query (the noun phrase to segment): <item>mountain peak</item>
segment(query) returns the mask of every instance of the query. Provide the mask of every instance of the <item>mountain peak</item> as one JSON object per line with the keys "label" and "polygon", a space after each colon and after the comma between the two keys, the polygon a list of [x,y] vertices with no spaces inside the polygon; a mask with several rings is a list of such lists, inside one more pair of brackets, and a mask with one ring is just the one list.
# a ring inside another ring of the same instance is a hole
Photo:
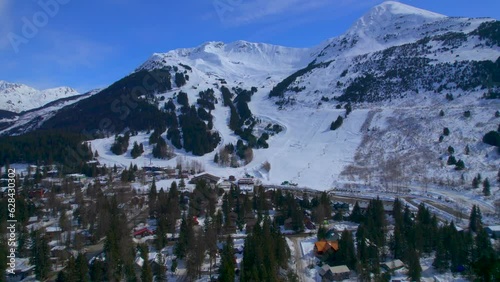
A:
{"label": "mountain peak", "polygon": [[386,1],[376,6],[370,11],[380,15],[380,14],[387,13],[394,15],[417,15],[429,18],[442,18],[447,16],[415,7],[395,1]]}
{"label": "mountain peak", "polygon": [[75,90],[69,87],[59,87],[43,90],[39,90],[23,84],[17,83],[12,83],[4,80],[0,80],[0,110],[5,110],[15,112],[20,112],[42,106],[52,101],[63,98],[80,94]]}
{"label": "mountain peak", "polygon": [[18,88],[23,86],[25,86],[21,84],[8,82],[9,81],[0,80],[0,91],[3,90],[15,88]]}
{"label": "mountain peak", "polygon": [[395,1],[386,1],[372,8],[365,14],[351,27],[350,31],[356,31],[370,29],[372,32],[379,29],[383,29],[388,27],[393,26],[399,22],[403,23],[405,22],[414,25],[423,24],[446,18],[447,16],[429,11],[418,8]]}

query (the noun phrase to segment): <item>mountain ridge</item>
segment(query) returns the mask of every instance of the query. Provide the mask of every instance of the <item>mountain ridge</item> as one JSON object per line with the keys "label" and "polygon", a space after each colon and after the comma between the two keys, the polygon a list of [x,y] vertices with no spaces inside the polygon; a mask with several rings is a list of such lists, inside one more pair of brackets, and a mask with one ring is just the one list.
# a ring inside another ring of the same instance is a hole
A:
{"label": "mountain ridge", "polygon": [[18,113],[40,107],[50,102],[63,98],[79,95],[80,93],[73,89],[65,86],[52,88],[41,90],[36,89],[21,83],[13,83],[2,80],[0,80],[0,109]]}

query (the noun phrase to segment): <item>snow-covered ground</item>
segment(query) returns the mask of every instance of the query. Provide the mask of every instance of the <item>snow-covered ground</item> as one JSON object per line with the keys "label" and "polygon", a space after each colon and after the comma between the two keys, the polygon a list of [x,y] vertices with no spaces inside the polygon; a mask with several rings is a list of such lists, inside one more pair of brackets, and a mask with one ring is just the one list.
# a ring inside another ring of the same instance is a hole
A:
{"label": "snow-covered ground", "polygon": [[7,81],[0,80],[0,110],[5,110],[18,113],[43,106],[48,103],[58,99],[78,95],[79,93],[75,90],[68,87],[61,87],[43,90],[38,90],[23,84],[5,82]]}
{"label": "snow-covered ground", "polygon": [[[215,152],[199,157],[187,154],[182,150],[174,150],[177,154],[185,157],[187,161],[195,160],[202,163],[206,171],[217,175],[226,177],[230,175],[241,176],[248,174],[262,177],[262,183],[278,184],[284,181],[288,181],[320,190],[331,189],[333,183],[346,165],[352,163],[354,155],[362,139],[360,129],[365,120],[368,110],[356,110],[348,116],[341,128],[335,131],[329,130],[330,124],[340,115],[344,115],[345,110],[298,108],[278,111],[262,96],[253,98],[252,109],[258,119],[263,112],[266,118],[282,125],[286,130],[270,138],[269,144],[271,148],[254,150],[254,160],[247,165],[237,168],[222,167],[212,162]],[[118,157],[109,150],[115,136],[92,141],[92,149],[99,151],[99,162],[112,166],[116,164],[122,166],[127,166],[131,163],[141,166],[151,165],[175,167],[177,159],[166,160],[154,159],[151,152],[152,148],[148,143],[149,134],[141,133],[136,136],[131,136],[129,143],[130,149],[134,142],[143,143],[146,152],[140,157],[134,160],[130,155],[130,151]],[[237,137],[227,129],[226,119],[218,118],[216,109],[215,113],[214,128],[219,129],[222,139],[221,146],[230,142],[235,143]],[[267,161],[272,165],[269,173],[262,172],[261,165]]]}

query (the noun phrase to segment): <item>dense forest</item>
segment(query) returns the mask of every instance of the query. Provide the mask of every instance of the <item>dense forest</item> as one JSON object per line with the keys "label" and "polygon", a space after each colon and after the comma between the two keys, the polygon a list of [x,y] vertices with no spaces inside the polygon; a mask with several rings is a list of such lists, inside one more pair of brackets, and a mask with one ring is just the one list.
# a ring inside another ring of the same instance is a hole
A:
{"label": "dense forest", "polygon": [[0,137],[0,166],[10,163],[30,163],[51,164],[58,163],[70,167],[80,165],[81,163],[92,159],[93,155],[91,148],[84,140],[86,140],[86,136],[76,133],[54,130],[48,131],[37,131],[18,136],[7,137],[7,136]]}

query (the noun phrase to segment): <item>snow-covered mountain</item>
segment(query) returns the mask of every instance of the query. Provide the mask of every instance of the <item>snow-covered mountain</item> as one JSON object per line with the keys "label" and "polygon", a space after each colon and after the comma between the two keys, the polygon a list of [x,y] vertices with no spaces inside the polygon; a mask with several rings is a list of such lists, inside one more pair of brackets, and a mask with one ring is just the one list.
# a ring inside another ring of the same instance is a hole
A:
{"label": "snow-covered mountain", "polygon": [[287,75],[296,70],[304,67],[313,60],[314,50],[303,48],[292,48],[262,43],[253,43],[245,41],[238,41],[226,44],[222,42],[207,42],[195,48],[179,49],[163,53],[156,53],[135,71],[158,69],[170,66],[176,66],[183,68],[182,66],[188,66],[190,74],[190,78],[197,78],[210,84],[223,81],[236,84],[240,83],[258,85],[265,83],[273,84],[282,79]]}
{"label": "snow-covered mountain", "polygon": [[44,122],[52,117],[60,110],[64,107],[71,105],[79,101],[99,93],[101,89],[96,89],[85,93],[57,99],[47,103],[40,107],[39,107],[24,111],[18,114],[10,111],[4,112],[0,111],[0,135],[19,135],[38,129]]}
{"label": "snow-covered mountain", "polygon": [[[99,151],[100,161],[109,165],[150,164],[174,167],[179,159],[154,159],[149,138],[153,129],[167,127],[162,136],[173,149],[173,135],[184,141],[194,131],[176,129],[188,113],[199,116],[207,126],[199,124],[197,128],[220,136],[220,141],[213,150],[200,156],[180,145],[172,152],[188,161],[199,161],[207,171],[223,176],[236,175],[252,175],[267,183],[277,184],[286,181],[317,189],[341,188],[368,185],[377,189],[391,190],[401,185],[408,187],[426,187],[426,193],[436,186],[433,196],[481,204],[486,210],[493,211],[493,198],[483,198],[480,191],[466,190],[477,172],[493,180],[496,176],[500,162],[497,148],[482,143],[484,133],[498,129],[500,102],[500,22],[489,18],[466,18],[450,17],[423,10],[397,2],[387,1],[371,9],[343,34],[326,40],[316,46],[301,49],[241,41],[231,43],[207,42],[196,48],[179,49],[153,55],[128,76],[89,98],[59,109],[52,107],[50,118],[20,125],[11,125],[9,133],[14,134],[38,128],[96,131],[101,136],[109,136],[129,130],[139,133],[130,137],[128,152],[117,156],[110,149],[115,137],[92,140],[92,149]],[[227,144],[250,144],[257,139],[268,145],[254,147],[252,157],[245,161],[231,160],[231,166],[214,163]],[[247,109],[239,103],[246,100],[253,119],[245,120],[238,130],[230,129],[234,111],[241,115]],[[137,159],[132,158],[130,150],[134,141],[143,143],[145,152]],[[465,169],[459,170],[447,163],[450,155],[465,163]],[[342,127],[330,131],[330,124],[340,116],[344,117]],[[233,97],[223,96],[227,89]],[[187,103],[191,110],[180,108]],[[181,92],[187,95],[180,100]],[[353,108],[348,114],[345,108]],[[496,185],[491,194],[499,189]]]}
{"label": "snow-covered mountain", "polygon": [[0,80],[0,110],[5,110],[18,113],[43,106],[48,103],[59,99],[77,95],[80,94],[75,90],[68,87],[60,87],[42,90],[38,90],[23,84],[5,82],[7,81]]}

